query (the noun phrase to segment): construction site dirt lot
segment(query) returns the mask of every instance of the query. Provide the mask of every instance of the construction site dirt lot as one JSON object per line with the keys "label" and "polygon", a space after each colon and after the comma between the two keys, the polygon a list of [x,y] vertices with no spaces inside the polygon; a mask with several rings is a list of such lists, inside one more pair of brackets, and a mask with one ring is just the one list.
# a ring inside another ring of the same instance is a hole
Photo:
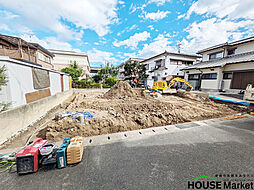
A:
{"label": "construction site dirt lot", "polygon": [[[233,105],[229,105],[216,103],[210,100],[207,94],[195,94],[190,92],[180,91],[176,94],[172,95],[167,95],[157,98],[155,98],[146,93],[141,89],[132,89],[127,82],[120,82],[106,92],[99,91],[75,92],[72,98],[62,103],[60,107],[50,112],[51,116],[47,116],[37,123],[16,137],[5,143],[5,144],[2,148],[10,147],[14,146],[17,142],[23,144],[29,139],[39,137],[47,139],[51,141],[61,141],[67,137],[81,136],[85,137],[105,134],[114,133],[147,128],[181,123],[222,117],[247,112],[246,107]],[[87,111],[93,114],[93,118],[85,119],[84,124],[81,124],[80,121],[71,117],[65,117],[59,120],[52,119],[52,114],[54,115],[61,112],[68,112],[79,111]]]}

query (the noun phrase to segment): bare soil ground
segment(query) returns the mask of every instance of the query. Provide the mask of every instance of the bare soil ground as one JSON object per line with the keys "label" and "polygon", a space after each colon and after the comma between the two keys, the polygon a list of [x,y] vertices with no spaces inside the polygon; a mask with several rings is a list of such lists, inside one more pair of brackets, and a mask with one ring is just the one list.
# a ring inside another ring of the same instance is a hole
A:
{"label": "bare soil ground", "polygon": [[67,117],[57,121],[53,120],[49,122],[45,130],[41,131],[37,136],[46,138],[50,140],[58,141],[65,137],[84,136],[84,137],[104,134],[120,132],[147,128],[193,121],[222,117],[238,113],[244,111],[241,107],[215,103],[209,100],[208,95],[195,94],[187,92],[178,92],[177,95],[166,96],[156,99],[146,94],[140,89],[132,89],[127,82],[120,82],[103,95],[100,95],[96,97],[80,93],[76,97],[65,109],[67,111],[95,111],[94,119],[86,119],[84,124],[82,124],[77,120]]}
{"label": "bare soil ground", "polygon": [[[223,117],[233,115],[237,113],[246,111],[245,107],[222,104],[216,103],[209,100],[208,95],[202,94],[195,94],[188,92],[178,91],[177,95],[163,96],[159,98],[154,98],[149,95],[144,93],[142,89],[132,89],[127,82],[119,82],[106,93],[98,92],[84,92],[75,94],[74,97],[63,103],[59,108],[54,110],[55,114],[65,111],[91,111],[95,112],[94,117],[90,119],[86,119],[83,125],[77,120],[70,117],[66,117],[60,120],[52,119],[52,112],[50,115],[42,127],[35,126],[24,132],[25,136],[21,134],[17,138],[17,142],[21,143],[21,141],[26,142],[29,135],[34,138],[39,137],[45,138],[52,141],[60,141],[64,138],[68,137],[81,136],[85,137],[90,136],[112,133],[141,129],[160,126],[207,119]],[[16,145],[15,138],[5,144],[4,148]]]}

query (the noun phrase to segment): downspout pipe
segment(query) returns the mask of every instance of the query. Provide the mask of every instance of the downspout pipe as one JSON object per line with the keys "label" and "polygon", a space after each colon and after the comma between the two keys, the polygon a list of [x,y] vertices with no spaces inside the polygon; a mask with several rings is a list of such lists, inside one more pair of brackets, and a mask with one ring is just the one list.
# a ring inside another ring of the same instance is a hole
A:
{"label": "downspout pipe", "polygon": [[201,90],[201,85],[202,79],[203,71],[200,70],[202,69],[197,69],[199,70],[201,74],[199,80],[199,85],[200,83],[199,87],[200,86],[198,90]]}

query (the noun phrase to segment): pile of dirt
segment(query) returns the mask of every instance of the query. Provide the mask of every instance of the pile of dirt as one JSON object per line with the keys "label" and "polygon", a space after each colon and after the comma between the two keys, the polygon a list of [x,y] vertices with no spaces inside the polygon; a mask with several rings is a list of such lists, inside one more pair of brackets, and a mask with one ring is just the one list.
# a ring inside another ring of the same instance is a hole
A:
{"label": "pile of dirt", "polygon": [[[67,117],[58,121],[52,120],[47,126],[46,130],[40,132],[37,137],[46,137],[48,140],[59,141],[66,137],[83,136],[85,137],[90,136],[105,134],[120,132],[147,128],[200,120],[227,116],[240,112],[231,108],[227,105],[215,103],[216,102],[209,101],[201,96],[190,93],[184,94],[183,93],[178,96],[165,96],[159,99],[152,99],[141,98],[135,99],[130,97],[131,95],[135,97],[138,95],[124,83],[121,82],[112,89],[107,94],[106,92],[108,98],[94,98],[84,97],[83,95],[79,95],[80,98],[75,99],[65,111],[75,111],[92,110],[96,112],[94,118],[85,120],[84,124],[82,124],[77,120]],[[126,96],[124,89],[129,89],[129,98],[124,99],[120,98],[121,96],[114,94],[117,93],[116,89],[120,90],[119,95]],[[184,98],[179,96],[189,96]]]}
{"label": "pile of dirt", "polygon": [[133,98],[144,97],[146,96],[142,89],[134,89],[130,86],[128,82],[122,81],[120,81],[114,85],[111,89],[102,96],[103,98],[112,99],[127,98]]}

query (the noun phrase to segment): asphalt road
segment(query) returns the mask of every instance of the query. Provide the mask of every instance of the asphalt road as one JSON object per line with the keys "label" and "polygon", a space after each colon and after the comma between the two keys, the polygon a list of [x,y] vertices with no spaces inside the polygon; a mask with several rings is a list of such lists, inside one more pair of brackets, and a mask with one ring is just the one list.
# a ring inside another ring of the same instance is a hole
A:
{"label": "asphalt road", "polygon": [[78,165],[61,169],[50,170],[46,172],[42,171],[32,174],[19,176],[15,173],[12,174],[6,173],[0,175],[0,189],[68,189],[142,189],[146,190],[151,189],[187,189],[187,181],[195,177],[203,175],[212,176],[227,174],[254,174],[254,118],[247,118],[243,119],[222,121],[216,120],[202,122],[202,124],[194,123],[172,126],[177,130],[172,130],[168,132],[146,136],[142,138],[132,138],[109,144],[90,146],[85,147],[83,161]]}

